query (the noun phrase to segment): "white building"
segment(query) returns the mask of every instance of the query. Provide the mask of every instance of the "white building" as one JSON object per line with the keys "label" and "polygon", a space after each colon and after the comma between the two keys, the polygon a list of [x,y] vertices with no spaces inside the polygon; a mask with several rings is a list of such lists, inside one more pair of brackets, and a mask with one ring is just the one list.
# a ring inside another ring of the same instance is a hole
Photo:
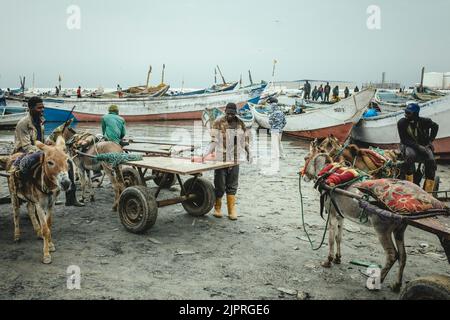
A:
{"label": "white building", "polygon": [[450,90],[450,72],[442,73],[444,72],[429,72],[424,74],[424,86],[434,89]]}

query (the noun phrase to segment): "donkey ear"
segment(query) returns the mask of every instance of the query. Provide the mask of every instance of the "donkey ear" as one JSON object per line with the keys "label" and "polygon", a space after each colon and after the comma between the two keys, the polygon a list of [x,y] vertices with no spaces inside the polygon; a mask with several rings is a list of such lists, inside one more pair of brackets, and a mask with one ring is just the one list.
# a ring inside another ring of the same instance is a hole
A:
{"label": "donkey ear", "polygon": [[39,141],[36,141],[35,144],[35,146],[41,150],[45,150],[47,146],[43,143]]}
{"label": "donkey ear", "polygon": [[65,141],[63,137],[62,136],[58,136],[56,143],[56,148],[62,151],[65,151]]}

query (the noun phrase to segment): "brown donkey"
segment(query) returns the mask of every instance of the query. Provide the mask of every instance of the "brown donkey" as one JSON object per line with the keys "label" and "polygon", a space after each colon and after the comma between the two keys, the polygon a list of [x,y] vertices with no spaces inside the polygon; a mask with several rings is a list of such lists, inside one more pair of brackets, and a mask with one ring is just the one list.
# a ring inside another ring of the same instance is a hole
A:
{"label": "brown donkey", "polygon": [[48,265],[52,261],[50,253],[55,251],[55,247],[52,241],[51,233],[52,221],[55,201],[60,191],[66,192],[71,186],[71,182],[68,173],[68,157],[65,152],[65,140],[60,136],[54,146],[49,146],[37,141],[36,145],[42,152],[38,158],[38,162],[30,168],[26,175],[22,176],[12,168],[14,161],[20,158],[24,154],[15,154],[11,156],[7,166],[8,171],[12,173],[8,179],[8,184],[11,195],[14,219],[14,241],[20,241],[20,228],[19,223],[20,201],[25,201],[27,204],[28,213],[38,237],[42,237],[44,241],[43,248],[43,263]]}

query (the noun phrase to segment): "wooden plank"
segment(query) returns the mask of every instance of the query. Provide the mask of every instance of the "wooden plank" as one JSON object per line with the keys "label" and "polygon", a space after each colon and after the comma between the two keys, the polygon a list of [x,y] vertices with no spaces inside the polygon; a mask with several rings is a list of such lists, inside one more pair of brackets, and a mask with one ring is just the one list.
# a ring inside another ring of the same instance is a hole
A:
{"label": "wooden plank", "polygon": [[185,146],[162,145],[151,144],[149,143],[147,144],[135,143],[124,147],[124,150],[128,152],[135,152],[149,154],[156,154],[167,155],[176,154],[187,151],[191,151],[191,147]]}
{"label": "wooden plank", "polygon": [[432,233],[450,240],[450,218],[446,217],[438,216],[440,217],[435,217],[409,221],[408,223],[413,226],[425,231]]}
{"label": "wooden plank", "polygon": [[175,158],[159,157],[154,157],[150,158],[146,158],[141,161],[128,162],[127,165],[155,170],[163,172],[184,175],[188,175],[197,174],[208,171],[213,170],[232,167],[236,165],[235,163],[231,162],[207,161],[204,163],[195,163],[188,159]]}

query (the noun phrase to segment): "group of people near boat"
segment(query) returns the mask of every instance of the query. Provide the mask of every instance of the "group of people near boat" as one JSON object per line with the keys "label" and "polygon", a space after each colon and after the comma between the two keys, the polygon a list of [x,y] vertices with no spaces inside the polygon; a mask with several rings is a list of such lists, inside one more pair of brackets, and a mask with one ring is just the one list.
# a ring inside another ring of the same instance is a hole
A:
{"label": "group of people near boat", "polygon": [[[332,101],[339,101],[340,92],[337,84],[332,90],[328,81],[324,87],[322,83],[319,87],[315,86],[313,90],[311,90],[311,85],[307,79],[303,87],[303,99],[307,100],[318,101],[320,97],[321,102],[330,102],[330,92],[332,95]],[[348,98],[350,95],[350,91],[347,86],[344,91],[344,98]],[[355,93],[360,92],[357,85],[353,91]]]}

